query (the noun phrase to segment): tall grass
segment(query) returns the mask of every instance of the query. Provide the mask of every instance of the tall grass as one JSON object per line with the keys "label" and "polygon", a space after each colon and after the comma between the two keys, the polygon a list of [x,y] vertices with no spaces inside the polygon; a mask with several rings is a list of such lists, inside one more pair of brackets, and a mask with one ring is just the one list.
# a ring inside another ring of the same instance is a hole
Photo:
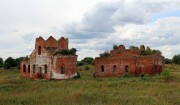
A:
{"label": "tall grass", "polygon": [[0,69],[0,105],[180,105],[180,65],[166,65],[164,70],[169,70],[173,79],[168,80],[168,82],[164,81],[164,78],[161,78],[162,75],[151,76],[147,76],[143,77],[144,79],[140,77],[131,77],[127,78],[121,77],[99,78],[94,78],[93,75],[94,71],[94,67],[89,65],[90,70],[85,70],[85,66],[78,67],[78,71],[82,77],[77,79],[57,81],[37,80],[32,80],[24,79],[19,77],[19,70],[8,70]]}

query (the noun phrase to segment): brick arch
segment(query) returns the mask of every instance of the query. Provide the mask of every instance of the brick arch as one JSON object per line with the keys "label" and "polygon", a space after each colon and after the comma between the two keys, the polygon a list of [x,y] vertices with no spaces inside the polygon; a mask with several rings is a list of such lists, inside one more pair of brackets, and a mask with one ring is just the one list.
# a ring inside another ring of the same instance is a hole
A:
{"label": "brick arch", "polygon": [[105,69],[104,65],[101,65],[101,72],[104,72],[105,70]]}
{"label": "brick arch", "polygon": [[26,66],[27,65],[23,64],[23,72],[26,72]]}
{"label": "brick arch", "polygon": [[117,71],[117,66],[115,65],[113,65],[113,72],[116,73]]}
{"label": "brick arch", "polygon": [[65,65],[64,64],[60,66],[62,67],[60,68],[61,70],[61,74],[65,74],[66,69],[65,71]]}

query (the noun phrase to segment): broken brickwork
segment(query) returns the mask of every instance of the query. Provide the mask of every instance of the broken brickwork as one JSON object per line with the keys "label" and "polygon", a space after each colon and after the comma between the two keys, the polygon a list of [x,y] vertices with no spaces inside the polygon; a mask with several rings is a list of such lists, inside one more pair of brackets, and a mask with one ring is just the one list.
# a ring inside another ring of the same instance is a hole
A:
{"label": "broken brickwork", "polygon": [[77,75],[77,56],[76,54],[72,55],[73,54],[67,55],[65,55],[57,53],[59,51],[64,50],[68,50],[68,39],[66,39],[63,37],[62,37],[58,40],[54,39],[51,35],[47,40],[45,40],[41,37],[36,38],[35,48],[28,59],[24,59],[21,63],[20,68],[20,77],[35,79],[68,79],[72,78]]}
{"label": "broken brickwork", "polygon": [[144,45],[141,45],[139,50],[134,50],[126,49],[124,45],[120,45],[117,49],[110,51],[110,55],[106,57],[99,57],[95,58],[95,76],[98,77],[105,77],[118,76],[122,76],[126,74],[131,75],[146,74],[150,74],[150,75],[159,73],[162,71],[163,65],[163,58],[161,55],[161,53],[157,53],[152,55],[145,55],[147,56],[140,55],[140,52],[145,50],[145,49]]}

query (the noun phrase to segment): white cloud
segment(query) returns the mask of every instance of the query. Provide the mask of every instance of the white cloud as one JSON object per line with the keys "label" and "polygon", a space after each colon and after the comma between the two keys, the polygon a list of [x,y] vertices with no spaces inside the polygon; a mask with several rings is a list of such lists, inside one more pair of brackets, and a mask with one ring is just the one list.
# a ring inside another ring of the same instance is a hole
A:
{"label": "white cloud", "polygon": [[180,11],[180,1],[176,0],[118,0],[114,1],[110,0],[91,0],[87,1],[83,0],[50,0],[21,0],[17,1],[9,0],[3,1],[1,0],[0,3],[0,45],[0,57],[7,58],[5,57],[11,56],[15,57],[28,55],[34,48],[34,42],[36,37],[40,35],[47,39],[51,35],[57,39],[63,35],[64,36],[69,38],[70,47],[74,47],[78,49],[79,60],[86,56],[90,56],[94,57],[99,55],[103,51],[112,49],[112,44],[123,44],[127,47],[131,45],[136,45],[138,46],[142,44],[155,48],[162,50],[163,54],[168,57],[172,57],[174,53],[177,54],[180,50],[176,48],[179,47],[180,33],[180,19],[179,15],[175,16],[174,17],[170,15],[163,17],[160,16],[155,19],[152,19],[159,14],[174,11]]}
{"label": "white cloud", "polygon": [[175,54],[177,54],[177,50],[178,51],[180,50],[176,48],[178,47],[172,47],[174,46],[178,46],[179,48],[180,42],[180,29],[179,31],[180,25],[180,17],[168,17],[166,18],[159,19],[153,24],[138,25],[136,24],[127,24],[123,27],[121,26],[114,27],[116,28],[116,30],[115,34],[119,34],[119,36],[118,38],[122,40],[128,40],[129,43],[138,42],[137,45],[142,44],[155,48],[157,48],[162,51],[163,55],[170,58],[171,57]]}

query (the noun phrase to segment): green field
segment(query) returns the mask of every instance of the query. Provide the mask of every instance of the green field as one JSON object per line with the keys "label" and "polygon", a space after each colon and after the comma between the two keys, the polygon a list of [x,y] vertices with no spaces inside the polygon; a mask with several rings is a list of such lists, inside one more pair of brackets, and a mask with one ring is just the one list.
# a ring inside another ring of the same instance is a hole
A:
{"label": "green field", "polygon": [[94,73],[94,67],[90,65],[90,70],[84,70],[84,67],[79,67],[78,70],[81,75],[81,78],[69,80],[55,81],[57,80],[48,81],[50,80],[33,80],[23,79],[19,77],[19,70],[13,69],[8,70],[0,69],[0,105],[180,105],[180,66],[176,65],[166,65],[164,69],[170,71],[171,75],[163,74],[162,75],[148,76],[140,77],[142,76],[134,77],[123,77],[101,78],[94,78],[92,74]]}

